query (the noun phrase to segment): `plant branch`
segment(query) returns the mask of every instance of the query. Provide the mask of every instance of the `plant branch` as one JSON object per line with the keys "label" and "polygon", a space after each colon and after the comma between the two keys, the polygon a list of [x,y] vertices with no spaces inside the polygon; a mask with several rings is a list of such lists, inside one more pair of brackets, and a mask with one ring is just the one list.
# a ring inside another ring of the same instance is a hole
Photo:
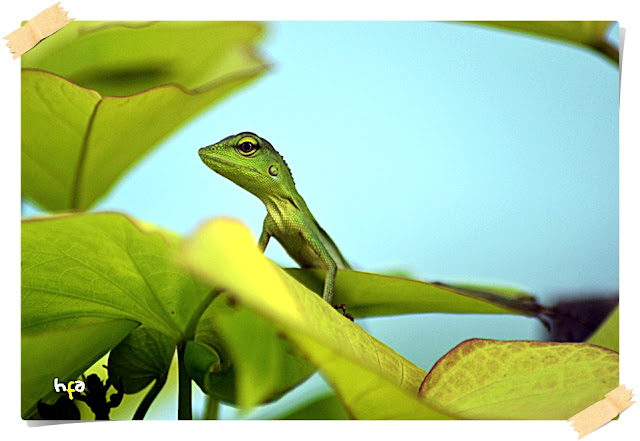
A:
{"label": "plant branch", "polygon": [[212,290],[208,294],[198,306],[190,318],[185,330],[184,341],[194,340],[195,336],[195,332],[199,321],[202,316],[206,310],[212,302],[220,293],[220,291]]}
{"label": "plant branch", "polygon": [[194,340],[198,323],[203,314],[220,292],[212,289],[195,310],[190,318],[185,330],[184,338],[180,342],[177,347],[178,355],[178,391],[179,395],[178,400],[178,419],[192,419],[192,406],[191,379],[187,373],[184,358],[186,342]]}
{"label": "plant branch", "polygon": [[186,342],[182,340],[177,347],[178,355],[178,420],[192,420],[192,401],[191,380],[186,371],[184,360],[184,357]]}
{"label": "plant branch", "polygon": [[163,375],[163,376],[156,378],[153,386],[145,396],[143,400],[138,407],[133,417],[133,420],[143,420],[150,406],[153,402],[165,384],[167,379],[167,375]]}

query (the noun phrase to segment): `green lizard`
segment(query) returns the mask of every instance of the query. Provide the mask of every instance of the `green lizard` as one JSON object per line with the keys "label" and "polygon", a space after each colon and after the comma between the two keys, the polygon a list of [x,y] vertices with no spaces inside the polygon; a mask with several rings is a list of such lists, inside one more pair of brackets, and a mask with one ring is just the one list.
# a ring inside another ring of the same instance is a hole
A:
{"label": "green lizard", "polygon": [[[297,191],[290,170],[283,158],[267,140],[249,132],[244,132],[223,139],[217,143],[199,149],[200,158],[211,169],[258,197],[265,205],[267,212],[258,246],[263,253],[271,237],[276,238],[291,257],[302,268],[324,268],[326,272],[322,298],[332,304],[335,279],[338,269],[352,269],[335,244],[326,232],[322,229],[309,210],[304,200]],[[341,309],[345,313],[345,305],[336,305],[336,309]],[[344,315],[352,319],[348,313]]]}

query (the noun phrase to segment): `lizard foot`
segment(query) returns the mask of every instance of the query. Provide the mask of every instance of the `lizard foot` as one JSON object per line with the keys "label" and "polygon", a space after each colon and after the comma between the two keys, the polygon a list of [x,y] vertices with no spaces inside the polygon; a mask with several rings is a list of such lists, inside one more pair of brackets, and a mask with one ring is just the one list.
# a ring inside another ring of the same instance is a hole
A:
{"label": "lizard foot", "polygon": [[346,312],[346,305],[344,304],[341,304],[337,305],[333,305],[333,307],[337,310],[341,310],[344,317],[345,317],[353,322],[354,321],[354,317],[350,314]]}
{"label": "lizard foot", "polygon": [[342,310],[343,315],[346,311],[346,305],[344,304],[339,304],[337,305],[333,305],[333,307],[337,310]]}

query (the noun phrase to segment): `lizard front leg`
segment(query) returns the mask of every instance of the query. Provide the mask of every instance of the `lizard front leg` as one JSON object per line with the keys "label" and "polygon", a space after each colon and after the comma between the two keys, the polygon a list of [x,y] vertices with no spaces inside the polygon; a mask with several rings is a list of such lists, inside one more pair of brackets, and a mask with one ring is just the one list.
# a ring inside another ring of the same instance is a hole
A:
{"label": "lizard front leg", "polygon": [[337,273],[337,266],[334,260],[330,258],[326,263],[328,267],[326,271],[325,282],[323,292],[323,299],[326,301],[336,309],[342,310],[343,316],[354,322],[354,319],[352,315],[346,312],[346,307],[344,304],[336,305],[332,305],[333,293],[334,292],[335,280]]}
{"label": "lizard front leg", "polygon": [[337,264],[330,258],[325,261],[327,267],[324,286],[323,293],[323,299],[331,305],[332,301],[334,288],[337,271]]}
{"label": "lizard front leg", "polygon": [[263,226],[263,229],[260,237],[258,243],[258,247],[260,251],[260,252],[264,253],[265,250],[271,236]]}
{"label": "lizard front leg", "polygon": [[[312,251],[319,259],[326,271],[326,272],[322,297],[327,303],[331,304],[333,296],[334,287],[337,270],[337,265],[322,242],[315,236],[308,234],[309,229],[299,231],[301,239],[300,245],[312,250]],[[307,267],[320,267],[316,261],[316,265],[304,265]]]}
{"label": "lizard front leg", "polygon": [[[334,289],[337,272],[337,264],[331,256],[325,246],[319,241],[311,237],[305,235],[305,233],[301,232],[304,242],[309,245],[322,262],[326,271],[322,297],[328,304],[333,306],[332,302],[334,293]],[[353,322],[353,315],[346,313],[345,305],[335,305],[334,308],[341,309],[344,316]]]}
{"label": "lizard front leg", "polygon": [[260,251],[260,252],[264,253],[265,250],[271,236],[272,235],[268,232],[268,228],[267,225],[270,219],[269,220],[269,215],[267,215],[264,220],[263,224],[263,228],[258,242],[258,247]]}

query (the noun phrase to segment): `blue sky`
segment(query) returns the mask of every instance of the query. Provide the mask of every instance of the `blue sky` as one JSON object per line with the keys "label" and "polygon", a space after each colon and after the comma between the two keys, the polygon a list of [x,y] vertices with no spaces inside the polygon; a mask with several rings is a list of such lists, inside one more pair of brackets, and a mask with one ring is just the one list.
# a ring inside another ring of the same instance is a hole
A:
{"label": "blue sky", "polygon": [[[197,156],[198,148],[247,129],[269,140],[288,161],[299,191],[316,217],[355,268],[372,272],[403,268],[419,279],[501,283],[528,289],[549,305],[562,295],[618,288],[618,134],[619,80],[617,67],[593,52],[567,44],[463,24],[419,22],[273,22],[261,50],[274,67],[271,72],[179,130],[121,180],[95,210],[119,210],[187,235],[209,217],[222,215],[240,218],[258,237],[266,211],[258,199],[206,168]],[[368,331],[426,370],[445,352],[466,338],[538,339],[543,336],[539,323],[520,317],[417,315],[361,321]],[[265,254],[285,266],[296,266],[274,240]],[[316,378],[307,387],[322,388],[322,382]]]}
{"label": "blue sky", "polygon": [[[123,210],[186,235],[207,217],[224,214],[240,218],[259,235],[265,210],[257,199],[208,170],[197,157],[197,148],[244,130],[251,130],[270,140],[289,162],[299,190],[318,219],[354,264],[362,270],[406,269],[422,278],[468,279],[514,283],[544,295],[560,290],[616,288],[618,280],[618,69],[598,55],[573,46],[469,25],[414,22],[273,22],[262,50],[275,67],[259,81],[197,118],[152,153],[95,208]],[[294,264],[278,246],[271,245],[266,253],[282,264]]]}
{"label": "blue sky", "polygon": [[[269,139],[289,162],[299,190],[317,218],[357,268],[371,271],[402,267],[422,278],[469,279],[515,283],[543,295],[565,290],[617,288],[618,208],[618,75],[616,67],[596,54],[568,45],[473,26],[441,23],[274,22],[262,50],[275,67],[259,81],[204,114],[169,139],[135,169],[95,208],[123,210],[186,235],[207,217],[224,214],[240,218],[259,235],[265,210],[257,199],[208,170],[198,159],[197,148],[246,129]],[[271,245],[266,253],[282,264],[294,264],[279,247]]]}

